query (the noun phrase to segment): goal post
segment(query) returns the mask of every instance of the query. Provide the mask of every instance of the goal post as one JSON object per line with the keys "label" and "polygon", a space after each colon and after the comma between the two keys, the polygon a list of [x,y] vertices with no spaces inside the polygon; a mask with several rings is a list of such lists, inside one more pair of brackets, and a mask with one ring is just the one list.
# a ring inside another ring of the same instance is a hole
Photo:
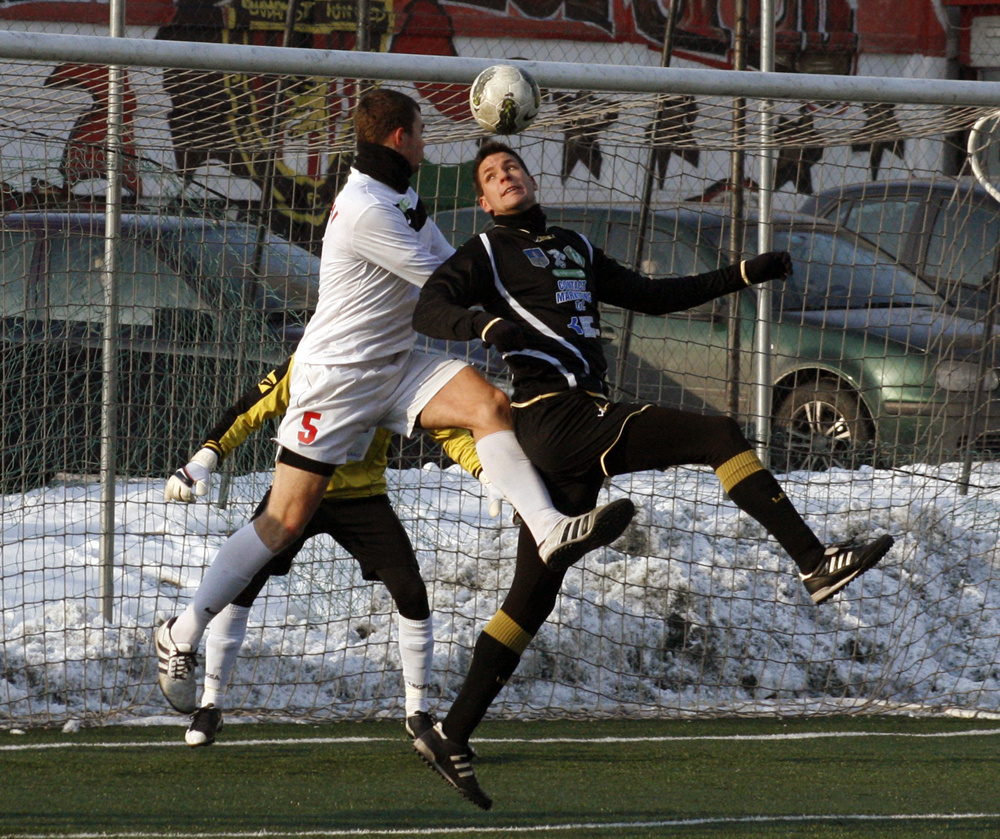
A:
{"label": "goal post", "polygon": [[[517,60],[543,87],[543,110],[527,131],[507,138],[533,171],[549,221],[578,229],[608,254],[658,277],[701,273],[729,260],[729,194],[740,189],[747,211],[744,253],[753,253],[762,204],[777,247],[794,253],[796,271],[767,304],[770,401],[755,408],[752,398],[755,292],[658,318],[606,309],[601,318],[616,388],[624,396],[705,413],[727,413],[734,382],[740,423],[771,422],[773,436],[761,440],[787,494],[826,543],[892,532],[898,544],[881,565],[824,607],[812,607],[786,554],[727,499],[710,469],[688,467],[609,480],[604,498],[630,495],[640,511],[622,539],[572,568],[555,610],[490,713],[508,716],[634,716],[898,712],[998,714],[1000,413],[991,298],[997,275],[1000,216],[992,190],[945,171],[957,145],[989,185],[1000,83],[761,73]],[[483,135],[468,113],[467,84],[494,60],[0,32],[0,301],[3,305],[0,573],[0,727],[161,714],[151,628],[186,604],[225,536],[246,522],[269,485],[273,449],[264,430],[239,449],[209,499],[188,506],[163,502],[163,484],[237,395],[283,360],[316,298],[311,280],[325,219],[353,152],[350,107],[373,84],[410,91],[421,104],[428,150],[415,185],[445,233],[458,244],[490,222],[475,206],[468,169]],[[308,541],[287,576],[274,578],[251,610],[250,630],[228,695],[232,713],[320,720],[402,715],[395,609],[384,588],[366,581],[344,549],[325,538]],[[421,439],[396,448],[387,475],[390,498],[414,545],[435,615],[434,698],[439,712],[457,696],[478,633],[499,607],[512,576],[517,534],[508,510],[493,519],[482,486]],[[118,246],[119,474],[113,523],[102,521],[92,466],[101,383],[92,366],[104,305],[92,296],[103,264],[103,143],[110,67],[123,69],[123,213],[130,226]],[[107,621],[95,547],[102,534],[114,543],[111,619]],[[450,346],[503,385],[500,361],[472,344]],[[766,201],[756,172],[762,154],[774,160]],[[731,177],[730,157],[745,152],[745,177]],[[729,340],[730,315],[741,338],[736,364]],[[755,130],[772,112],[774,131]]]}

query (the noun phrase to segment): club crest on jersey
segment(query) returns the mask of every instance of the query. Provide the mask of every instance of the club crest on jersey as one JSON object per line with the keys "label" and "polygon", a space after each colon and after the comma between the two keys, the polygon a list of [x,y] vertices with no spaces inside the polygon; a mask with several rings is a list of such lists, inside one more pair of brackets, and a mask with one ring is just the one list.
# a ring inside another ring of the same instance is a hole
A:
{"label": "club crest on jersey", "polygon": [[539,268],[546,268],[549,264],[549,260],[545,253],[542,249],[535,247],[523,250],[523,252],[532,265]]}
{"label": "club crest on jersey", "polygon": [[[579,278],[585,278],[586,275],[582,267],[585,264],[579,254],[568,245],[561,251],[557,249],[549,249],[547,253],[553,262],[555,266],[552,271],[553,275],[560,278],[566,277]],[[573,262],[580,267],[574,267],[569,263]]]}

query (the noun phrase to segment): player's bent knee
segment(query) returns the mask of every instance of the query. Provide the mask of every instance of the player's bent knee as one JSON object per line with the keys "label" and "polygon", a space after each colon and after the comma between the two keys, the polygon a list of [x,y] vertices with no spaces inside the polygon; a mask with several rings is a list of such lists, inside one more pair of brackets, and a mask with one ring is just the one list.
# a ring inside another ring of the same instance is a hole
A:
{"label": "player's bent knee", "polygon": [[276,553],[282,551],[301,537],[309,520],[293,514],[279,517],[267,510],[253,521],[257,533],[262,542],[270,549]]}
{"label": "player's bent knee", "polygon": [[725,459],[750,448],[749,443],[739,424],[730,417],[712,417],[706,419],[704,430],[706,440],[710,441],[716,457],[709,460],[720,458]]}
{"label": "player's bent knee", "polygon": [[501,391],[488,383],[484,382],[485,387],[479,389],[474,407],[473,418],[477,426],[485,433],[492,431],[505,430],[512,428],[512,417],[509,398]]}

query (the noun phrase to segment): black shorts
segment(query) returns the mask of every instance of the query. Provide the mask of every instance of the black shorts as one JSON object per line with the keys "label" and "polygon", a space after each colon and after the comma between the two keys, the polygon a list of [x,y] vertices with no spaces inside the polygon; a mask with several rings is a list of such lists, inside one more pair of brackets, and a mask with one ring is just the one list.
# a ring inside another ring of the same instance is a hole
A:
{"label": "black shorts", "polygon": [[[293,560],[308,539],[319,534],[328,534],[358,561],[364,580],[379,581],[378,570],[390,567],[410,567],[420,570],[409,538],[385,494],[370,497],[332,500],[325,497],[307,525],[302,536],[270,560],[233,602],[237,605],[250,606],[270,576],[283,576],[289,572]],[[270,489],[254,512],[254,519],[265,509]]]}
{"label": "black shorts", "polygon": [[618,440],[626,423],[650,406],[644,404],[612,402],[607,398],[576,389],[534,402],[527,406],[513,408],[513,424],[519,443],[544,479],[557,509],[568,515],[579,514],[593,507],[605,477],[604,457]]}

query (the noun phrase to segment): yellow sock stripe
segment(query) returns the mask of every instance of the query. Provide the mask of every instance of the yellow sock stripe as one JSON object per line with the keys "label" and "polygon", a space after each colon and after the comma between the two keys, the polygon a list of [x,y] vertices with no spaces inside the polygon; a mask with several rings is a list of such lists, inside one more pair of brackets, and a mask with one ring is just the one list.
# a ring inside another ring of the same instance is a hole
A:
{"label": "yellow sock stripe", "polygon": [[747,451],[733,457],[715,470],[719,479],[727,493],[740,482],[756,472],[761,471],[765,468],[757,456],[753,451]]}
{"label": "yellow sock stripe", "polygon": [[525,631],[509,616],[500,609],[487,624],[484,631],[520,656],[525,650],[531,641],[533,636]]}

